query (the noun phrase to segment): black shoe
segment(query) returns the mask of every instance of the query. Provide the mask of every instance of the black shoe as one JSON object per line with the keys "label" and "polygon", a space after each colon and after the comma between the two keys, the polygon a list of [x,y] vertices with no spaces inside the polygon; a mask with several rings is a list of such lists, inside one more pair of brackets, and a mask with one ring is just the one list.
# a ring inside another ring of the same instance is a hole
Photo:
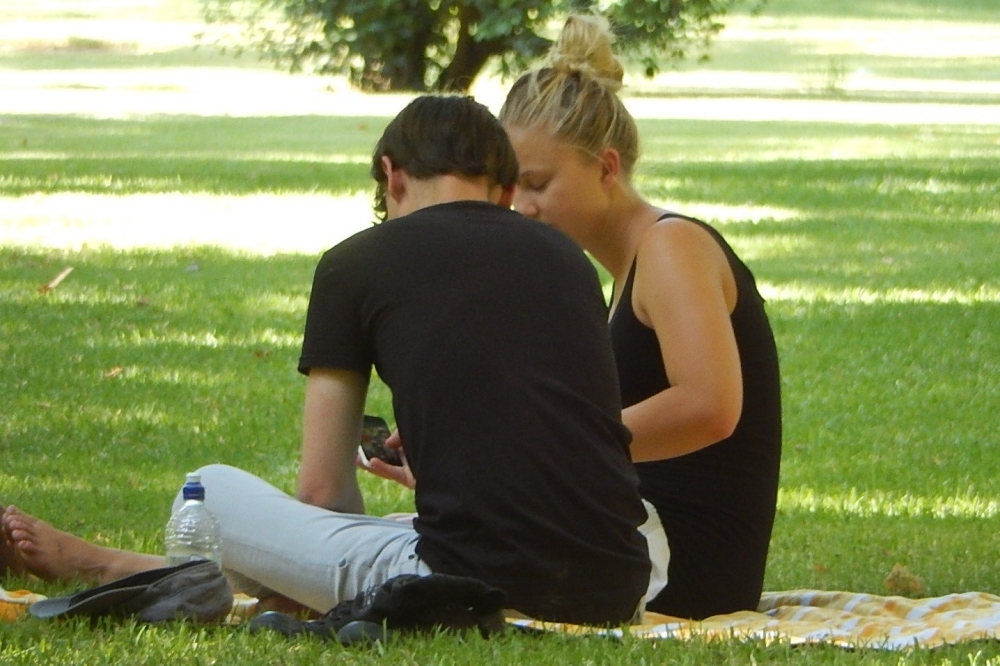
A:
{"label": "black shoe", "polygon": [[502,632],[506,626],[501,610],[506,600],[506,593],[475,579],[441,574],[431,574],[427,576],[407,575],[397,576],[351,599],[342,602],[318,619],[303,621],[282,613],[266,612],[252,619],[248,625],[248,631],[274,630],[288,637],[310,634],[326,640],[335,640],[345,645],[390,640],[394,631],[416,632],[443,629],[463,631],[475,628],[485,637]]}
{"label": "black shoe", "polygon": [[337,639],[343,646],[362,645],[371,644],[377,642],[388,643],[394,638],[394,632],[383,625],[367,621],[356,620],[350,622],[337,631]]}
{"label": "black shoe", "polygon": [[302,621],[290,615],[274,611],[268,611],[253,618],[248,625],[248,631],[255,632],[273,630],[289,638],[305,635],[313,635],[328,641],[336,641],[345,646],[378,642],[388,643],[393,637],[393,632],[383,625],[368,621],[356,620],[349,621],[338,629],[335,622],[327,621],[323,618],[309,621]]}
{"label": "black shoe", "polygon": [[337,640],[337,633],[343,627],[352,622],[354,611],[353,604],[355,600],[349,600],[340,603],[321,617],[313,620],[301,620],[291,615],[282,612],[272,611],[265,612],[251,619],[246,628],[252,633],[263,630],[273,630],[289,638],[305,634],[313,635],[325,640]]}

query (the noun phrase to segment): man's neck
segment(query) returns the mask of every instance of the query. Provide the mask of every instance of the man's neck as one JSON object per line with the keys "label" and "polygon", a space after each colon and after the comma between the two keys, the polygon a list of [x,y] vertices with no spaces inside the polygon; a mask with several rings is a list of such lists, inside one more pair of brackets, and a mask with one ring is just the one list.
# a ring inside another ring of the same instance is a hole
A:
{"label": "man's neck", "polygon": [[460,201],[478,201],[496,203],[499,188],[489,186],[485,178],[468,178],[450,175],[444,175],[425,179],[407,178],[405,195],[397,202],[395,218],[405,215],[430,206]]}

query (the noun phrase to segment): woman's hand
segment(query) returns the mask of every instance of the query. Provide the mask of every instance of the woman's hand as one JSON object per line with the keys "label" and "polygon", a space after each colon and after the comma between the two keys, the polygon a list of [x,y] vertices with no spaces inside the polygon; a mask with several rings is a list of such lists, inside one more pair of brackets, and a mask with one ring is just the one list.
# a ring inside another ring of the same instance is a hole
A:
{"label": "woman's hand", "polygon": [[356,464],[359,468],[385,479],[396,482],[412,490],[415,489],[416,481],[408,464],[398,430],[394,430],[385,441],[385,448],[398,450],[403,466],[392,465],[376,458],[368,460],[367,465],[359,455],[356,460]]}

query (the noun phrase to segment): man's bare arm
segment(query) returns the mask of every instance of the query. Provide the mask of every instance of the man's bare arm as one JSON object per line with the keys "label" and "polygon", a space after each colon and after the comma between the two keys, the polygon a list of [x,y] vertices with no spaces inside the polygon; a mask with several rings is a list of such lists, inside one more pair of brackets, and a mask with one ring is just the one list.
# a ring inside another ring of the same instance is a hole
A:
{"label": "man's bare arm", "polygon": [[349,513],[364,514],[364,503],[357,480],[355,461],[368,383],[368,378],[354,371],[315,368],[310,370],[305,393],[301,466],[298,482],[297,496],[300,501],[332,510]]}

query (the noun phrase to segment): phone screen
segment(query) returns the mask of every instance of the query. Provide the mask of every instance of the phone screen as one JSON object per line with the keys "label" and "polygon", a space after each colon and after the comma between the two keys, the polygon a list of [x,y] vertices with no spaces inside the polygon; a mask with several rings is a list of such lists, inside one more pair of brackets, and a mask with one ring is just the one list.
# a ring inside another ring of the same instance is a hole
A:
{"label": "phone screen", "polygon": [[361,438],[359,446],[359,454],[364,464],[368,465],[370,460],[377,458],[391,465],[402,466],[402,460],[397,449],[387,449],[384,443],[391,433],[387,423],[382,417],[371,415],[364,415]]}

